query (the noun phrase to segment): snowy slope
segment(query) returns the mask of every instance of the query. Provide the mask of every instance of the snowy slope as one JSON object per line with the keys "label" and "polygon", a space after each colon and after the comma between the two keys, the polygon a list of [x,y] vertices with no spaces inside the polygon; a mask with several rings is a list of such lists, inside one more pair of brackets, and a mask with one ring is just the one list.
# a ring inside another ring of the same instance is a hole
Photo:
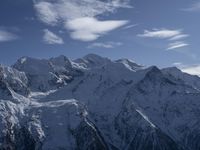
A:
{"label": "snowy slope", "polygon": [[113,61],[94,54],[90,54],[82,58],[75,60],[70,60],[64,56],[47,59],[37,59],[26,57],[20,59],[11,67],[1,67],[0,78],[1,85],[0,88],[0,132],[0,149],[15,149],[23,150],[27,149],[48,150],[134,150],[200,150],[200,121],[199,117],[200,113],[200,78],[182,72],[176,68],[168,68],[160,69],[155,66],[147,67],[141,66],[130,60],[124,59]]}
{"label": "snowy slope", "polygon": [[98,67],[104,66],[106,64],[111,62],[112,61],[107,58],[104,58],[95,54],[89,54],[85,56],[82,58],[80,58],[73,61],[78,64],[80,65],[78,66],[82,66],[80,67],[87,69],[92,69]]}
{"label": "snowy slope", "polygon": [[[58,100],[56,101],[39,103],[30,101],[24,97],[20,97],[21,102],[17,103],[10,101],[0,101],[0,143],[1,141],[0,149],[11,149],[28,150],[33,149],[56,150],[61,149],[65,150],[72,149],[96,149],[100,148],[103,149],[107,149],[107,145],[104,142],[100,135],[95,128],[90,122],[87,118],[87,112],[84,107],[78,101],[74,100]],[[80,139],[80,135],[84,135],[84,137]]]}
{"label": "snowy slope", "polygon": [[30,92],[30,91],[27,84],[28,84],[28,81],[26,76],[25,73],[19,71],[13,68],[0,65],[0,98],[3,99],[10,99],[12,94],[11,89],[16,92],[22,95],[27,96]]}
{"label": "snowy slope", "polygon": [[175,67],[169,67],[171,68],[166,68],[162,69],[162,72],[167,75],[169,76],[173,76],[174,77],[178,80],[182,80],[183,81],[187,84],[192,86],[195,87],[195,88],[200,90],[200,78],[198,76],[192,75],[186,74],[188,73],[180,72],[182,71]]}
{"label": "snowy slope", "polygon": [[49,90],[54,90],[65,85],[72,80],[76,76],[80,75],[82,72],[76,69],[76,67],[73,67],[71,61],[66,57],[61,55],[55,58],[47,59],[37,59],[33,58],[25,57],[20,58],[13,66],[13,68],[14,68],[25,73],[28,79],[28,83],[29,87],[31,90],[36,92],[41,91],[46,92]]}
{"label": "snowy slope", "polygon": [[124,66],[133,71],[136,71],[141,69],[145,67],[143,66],[138,64],[131,60],[127,59],[120,59],[115,61],[123,64],[124,64]]}

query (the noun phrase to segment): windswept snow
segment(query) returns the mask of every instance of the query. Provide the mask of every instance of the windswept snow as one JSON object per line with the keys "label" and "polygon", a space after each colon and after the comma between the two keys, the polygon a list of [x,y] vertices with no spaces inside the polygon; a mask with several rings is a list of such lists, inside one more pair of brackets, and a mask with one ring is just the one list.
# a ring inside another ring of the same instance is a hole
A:
{"label": "windswept snow", "polygon": [[141,110],[137,109],[136,110],[149,124],[150,122],[150,124],[153,128],[157,128],[156,127],[149,119]]}
{"label": "windswept snow", "polygon": [[36,99],[44,98],[45,97],[52,93],[56,92],[56,90],[50,90],[46,92],[30,92],[29,97],[29,98]]}

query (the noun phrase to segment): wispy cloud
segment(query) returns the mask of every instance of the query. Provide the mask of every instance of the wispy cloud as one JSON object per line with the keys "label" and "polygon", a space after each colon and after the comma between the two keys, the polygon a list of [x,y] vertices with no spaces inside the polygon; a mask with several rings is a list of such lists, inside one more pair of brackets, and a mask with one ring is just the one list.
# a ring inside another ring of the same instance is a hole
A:
{"label": "wispy cloud", "polygon": [[[66,29],[70,31],[70,34],[73,39],[84,41],[90,41],[95,40],[106,33],[122,26],[128,23],[128,21],[124,20],[113,20],[101,21],[96,18],[97,15],[103,14],[108,12],[111,13],[115,12],[116,9],[121,8],[128,8],[132,7],[129,4],[129,0],[112,0],[106,1],[96,0],[90,1],[92,0],[59,0],[55,1],[43,0],[34,0],[34,5],[38,16],[41,21],[49,25],[54,26],[63,25]],[[92,25],[97,25],[98,29],[94,26],[89,26]],[[82,21],[84,25],[80,25],[82,24]],[[102,25],[105,27],[100,27]],[[75,27],[71,26],[74,25]]]}
{"label": "wispy cloud", "polygon": [[107,42],[103,43],[93,43],[87,47],[90,49],[95,48],[104,48],[108,49],[115,48],[115,47],[123,45],[121,42]]}
{"label": "wispy cloud", "polygon": [[154,29],[150,30],[144,30],[144,33],[136,35],[139,37],[146,38],[151,38],[158,39],[167,40],[167,42],[172,41],[168,44],[167,49],[167,50],[171,50],[179,48],[182,48],[188,46],[189,44],[184,41],[179,41],[184,39],[188,37],[189,37],[189,35],[184,33],[183,32],[181,29],[174,30],[166,29]]}
{"label": "wispy cloud", "polygon": [[142,34],[138,34],[139,37],[151,38],[164,39],[176,40],[178,39],[187,37],[188,35],[182,33],[182,30],[177,30],[161,29],[155,29],[151,30],[144,30],[144,33]]}
{"label": "wispy cloud", "polygon": [[182,65],[182,63],[180,62],[175,62],[171,65],[178,67]]}
{"label": "wispy cloud", "polygon": [[133,28],[139,25],[140,24],[130,24],[132,25],[128,25],[123,28],[124,29],[128,29]]}
{"label": "wispy cloud", "polygon": [[0,42],[6,42],[10,41],[15,40],[19,37],[13,33],[10,32],[4,29],[0,29]]}
{"label": "wispy cloud", "polygon": [[123,8],[132,7],[127,4],[129,4],[129,0],[111,0],[107,1],[95,0],[59,0],[55,1],[43,0],[34,0],[35,7],[37,12],[38,12],[38,17],[44,22],[48,24],[52,24],[59,23],[59,21],[65,21],[69,19],[73,19],[85,17],[92,17],[108,12],[112,13],[113,12],[117,9],[119,8]]}
{"label": "wispy cloud", "polygon": [[50,31],[47,29],[46,30],[45,28],[44,33],[43,39],[45,43],[50,44],[64,44],[64,43],[63,39],[54,33]]}
{"label": "wispy cloud", "polygon": [[192,12],[199,12],[200,10],[200,1],[193,3],[192,5],[187,8],[180,9],[183,11]]}
{"label": "wispy cloud", "polygon": [[169,40],[173,41],[183,39],[189,37],[189,36],[190,35],[186,34],[181,33],[181,34],[175,36],[169,39]]}
{"label": "wispy cloud", "polygon": [[184,47],[188,46],[189,44],[182,41],[178,41],[176,42],[170,43],[168,46],[167,50],[171,50]]}
{"label": "wispy cloud", "polygon": [[58,8],[53,5],[52,3],[43,1],[39,1],[34,3],[36,4],[34,5],[36,9],[37,13],[38,16],[41,21],[49,25],[56,25],[58,23],[59,19]]}

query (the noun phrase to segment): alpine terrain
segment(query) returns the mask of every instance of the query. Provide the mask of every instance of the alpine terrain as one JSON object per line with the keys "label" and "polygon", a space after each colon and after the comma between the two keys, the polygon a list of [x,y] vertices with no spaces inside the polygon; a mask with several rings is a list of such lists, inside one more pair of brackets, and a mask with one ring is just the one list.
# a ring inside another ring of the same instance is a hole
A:
{"label": "alpine terrain", "polygon": [[114,61],[94,54],[90,54],[82,58],[71,60],[64,56],[48,59],[38,59],[26,57],[20,58],[16,63],[9,67],[2,65],[0,67],[0,150],[200,150],[200,77],[184,73],[175,67],[160,69],[155,66],[146,67],[127,59],[122,59]]}

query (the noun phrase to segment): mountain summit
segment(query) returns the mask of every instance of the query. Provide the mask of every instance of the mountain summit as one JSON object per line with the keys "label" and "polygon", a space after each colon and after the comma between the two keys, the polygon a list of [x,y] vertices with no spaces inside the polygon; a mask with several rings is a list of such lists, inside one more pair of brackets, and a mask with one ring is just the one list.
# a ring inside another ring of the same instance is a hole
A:
{"label": "mountain summit", "polygon": [[200,143],[200,78],[182,72],[176,68],[168,68],[160,69],[155,66],[145,67],[127,59],[121,59],[114,61],[94,54],[90,54],[82,58],[72,60],[62,55],[55,58],[45,59],[39,59],[27,57],[23,57],[10,67],[0,65],[0,149],[5,150],[110,150],[200,150]]}

